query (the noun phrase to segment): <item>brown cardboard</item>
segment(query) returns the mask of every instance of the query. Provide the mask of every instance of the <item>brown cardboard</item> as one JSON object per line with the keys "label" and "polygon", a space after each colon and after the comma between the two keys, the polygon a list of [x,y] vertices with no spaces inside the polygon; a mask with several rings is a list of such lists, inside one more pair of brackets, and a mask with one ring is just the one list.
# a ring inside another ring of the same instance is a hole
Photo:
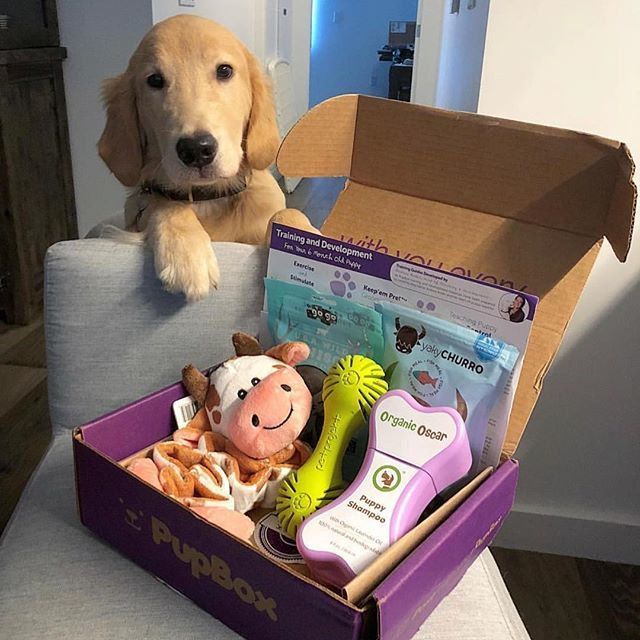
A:
{"label": "brown cardboard", "polygon": [[605,236],[619,260],[625,261],[629,250],[636,198],[631,157],[623,144],[587,134],[476,115],[442,110],[364,96],[347,95],[328,100],[307,113],[290,131],[279,150],[277,164],[282,175],[307,177],[344,176],[350,178],[322,229],[324,234],[394,253],[430,265],[532,293],[540,299],[503,450],[508,457],[513,454],[537,400],[545,375],[554,357]]}
{"label": "brown cardboard", "polygon": [[[541,297],[504,452],[513,453],[603,239],[607,237],[621,261],[627,256],[636,193],[630,182],[633,165],[624,145],[582,134],[356,96],[344,96],[320,105],[297,123],[283,144],[278,161],[282,174],[307,176],[344,175],[350,178],[323,229],[329,235],[376,244],[381,249],[444,268],[528,290]],[[381,556],[346,587],[344,599],[290,567],[265,557],[249,544],[233,538],[136,477],[114,461],[148,454],[149,445],[169,436],[174,427],[170,407],[185,391],[178,383],[81,427],[73,436],[79,506],[83,523],[136,562],[244,635],[251,638],[284,637],[303,618],[309,638],[409,639],[494,537],[514,501],[518,464],[509,459],[493,471],[485,470]],[[158,520],[171,532],[172,541],[152,539],[148,526],[131,527],[130,513]],[[277,631],[256,604],[262,593],[279,606]],[[196,575],[176,549],[188,549],[204,558]],[[227,574],[213,573],[214,558]],[[209,574],[203,571],[209,557]]]}

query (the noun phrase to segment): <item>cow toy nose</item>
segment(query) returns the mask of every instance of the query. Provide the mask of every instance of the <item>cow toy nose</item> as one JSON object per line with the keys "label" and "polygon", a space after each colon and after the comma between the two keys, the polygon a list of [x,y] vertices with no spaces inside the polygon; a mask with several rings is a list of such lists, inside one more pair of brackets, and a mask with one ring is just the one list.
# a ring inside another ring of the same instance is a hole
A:
{"label": "cow toy nose", "polygon": [[190,137],[183,137],[179,139],[176,145],[176,151],[178,156],[182,163],[188,167],[195,167],[200,168],[212,163],[217,151],[217,142],[210,133],[197,133]]}

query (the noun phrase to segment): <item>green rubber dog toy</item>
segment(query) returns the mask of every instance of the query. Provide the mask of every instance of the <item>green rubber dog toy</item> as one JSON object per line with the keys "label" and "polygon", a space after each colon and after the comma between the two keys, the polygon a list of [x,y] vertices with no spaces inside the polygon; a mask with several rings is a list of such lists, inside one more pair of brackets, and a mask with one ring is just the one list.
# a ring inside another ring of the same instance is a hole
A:
{"label": "green rubber dog toy", "polygon": [[338,360],[330,369],[323,385],[324,421],[321,436],[312,454],[302,467],[292,473],[282,482],[276,502],[277,516],[283,532],[293,539],[303,520],[340,495],[346,487],[342,477],[342,461],[347,445],[358,429],[365,425],[373,405],[388,389],[384,369],[374,361],[361,355],[349,355]]}

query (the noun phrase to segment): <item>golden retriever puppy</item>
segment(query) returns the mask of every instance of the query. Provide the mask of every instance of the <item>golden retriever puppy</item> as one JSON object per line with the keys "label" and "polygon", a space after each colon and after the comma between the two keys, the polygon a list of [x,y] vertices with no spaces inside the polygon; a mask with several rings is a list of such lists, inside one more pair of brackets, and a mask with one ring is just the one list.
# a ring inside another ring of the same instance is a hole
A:
{"label": "golden retriever puppy", "polygon": [[104,82],[107,123],[98,144],[99,155],[122,184],[133,189],[125,204],[125,217],[128,229],[141,232],[154,253],[156,272],[168,291],[183,292],[190,301],[202,298],[218,285],[220,274],[210,240],[257,244],[265,242],[271,220],[313,231],[308,219],[298,210],[285,209],[284,194],[267,168],[274,161],[279,143],[272,94],[259,62],[231,32],[211,20],[182,14],[155,25],[139,44],[123,74]]}

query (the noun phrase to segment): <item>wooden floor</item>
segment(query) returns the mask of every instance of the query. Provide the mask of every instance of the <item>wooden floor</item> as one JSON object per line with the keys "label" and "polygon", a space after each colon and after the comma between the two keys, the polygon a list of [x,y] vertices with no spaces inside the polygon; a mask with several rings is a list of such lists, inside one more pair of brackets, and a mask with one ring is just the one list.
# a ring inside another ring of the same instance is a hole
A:
{"label": "wooden floor", "polygon": [[539,553],[493,548],[492,552],[519,612],[533,640],[638,640],[640,636],[640,567]]}
{"label": "wooden floor", "polygon": [[[640,568],[553,555],[494,548],[493,553],[505,581],[532,640],[640,640]],[[41,457],[51,437],[47,406],[43,325],[41,321],[27,327],[8,327],[0,322],[0,533],[4,527],[30,474]],[[288,205],[303,209],[316,226],[320,226],[345,183],[342,179],[304,180],[288,200]]]}
{"label": "wooden floor", "polygon": [[40,320],[26,327],[10,327],[0,322],[0,532],[3,530],[28,479],[47,447],[51,438],[51,430],[48,412],[43,322]]}

